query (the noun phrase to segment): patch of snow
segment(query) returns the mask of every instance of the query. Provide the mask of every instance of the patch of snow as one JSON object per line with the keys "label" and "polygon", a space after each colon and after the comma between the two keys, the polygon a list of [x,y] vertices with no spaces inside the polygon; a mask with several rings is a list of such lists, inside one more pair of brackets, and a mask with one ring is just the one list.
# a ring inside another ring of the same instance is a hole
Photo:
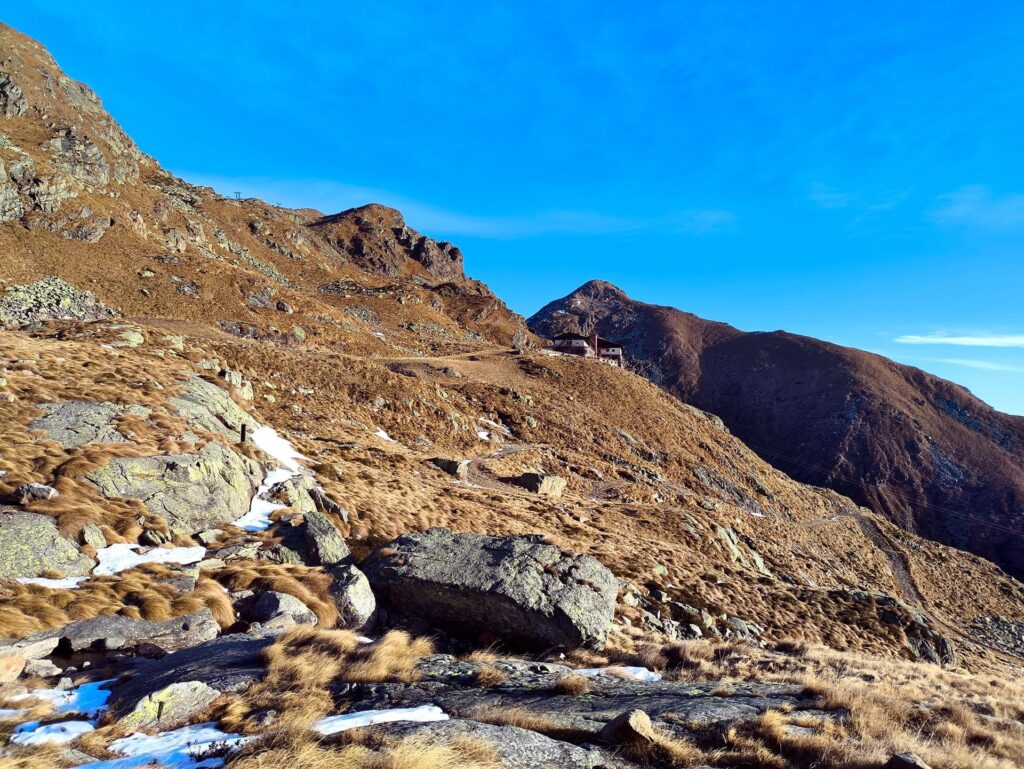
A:
{"label": "patch of snow", "polygon": [[480,418],[477,420],[501,432],[507,436],[511,435],[509,428],[496,422],[486,418]]}
{"label": "patch of snow", "polygon": [[436,705],[428,704],[410,708],[399,708],[379,710],[361,711],[322,718],[314,724],[313,728],[321,734],[327,735],[335,734],[349,729],[365,727],[370,725],[398,721],[428,722],[448,720],[449,716]]}
{"label": "patch of snow", "polygon": [[68,721],[41,725],[37,721],[24,724],[18,727],[15,734],[10,738],[10,743],[23,746],[35,746],[51,744],[66,744],[85,734],[94,731],[95,727],[90,721]]}
{"label": "patch of snow", "polygon": [[271,516],[276,510],[283,509],[285,505],[272,502],[263,497],[275,486],[299,475],[304,471],[298,460],[307,459],[294,448],[289,442],[270,427],[260,426],[253,431],[252,440],[258,448],[283,466],[267,472],[263,481],[252,498],[249,511],[234,522],[234,525],[244,530],[252,532],[266,530],[271,524]]}
{"label": "patch of snow", "polygon": [[390,442],[398,442],[389,436],[388,433],[381,428],[377,428],[374,433],[375,436],[385,441]]}
{"label": "patch of snow", "polygon": [[374,639],[363,635],[357,636],[357,641],[362,644],[370,644],[375,642]]}
{"label": "patch of snow", "polygon": [[31,711],[27,709],[13,709],[5,708],[0,710],[0,720],[17,719]]}
{"label": "patch of snow", "polygon": [[297,460],[308,459],[298,452],[286,439],[282,437],[272,428],[268,426],[260,426],[252,432],[252,441],[257,447],[280,464],[294,473],[300,472],[302,467]]}
{"label": "patch of snow", "polygon": [[110,742],[109,749],[124,757],[84,764],[79,769],[133,769],[137,767],[159,766],[168,769],[196,769],[223,766],[223,760],[218,758],[200,759],[203,754],[215,748],[236,748],[253,738],[223,732],[211,722],[189,726],[151,736],[138,733]]}
{"label": "patch of snow", "polygon": [[486,441],[490,439],[490,433],[485,430],[479,430],[475,432],[479,439]]}
{"label": "patch of snow", "polygon": [[603,668],[577,669],[572,672],[587,677],[607,676],[627,679],[645,682],[656,682],[662,680],[661,675],[644,667],[632,666],[611,666]]}
{"label": "patch of snow", "polygon": [[61,579],[39,578],[17,578],[17,582],[28,585],[35,585],[53,589],[73,589],[77,587],[80,582],[84,581],[86,577],[81,576],[79,577],[68,577]]}
{"label": "patch of snow", "polygon": [[145,563],[172,563],[185,565],[199,562],[206,556],[206,548],[198,546],[190,547],[154,548],[142,554],[136,552],[140,546],[126,543],[118,543],[98,550],[97,557],[99,563],[92,573],[97,576],[112,575]]}
{"label": "patch of snow", "polygon": [[51,703],[57,713],[79,713],[87,717],[92,717],[104,712],[112,691],[102,688],[111,683],[116,679],[107,679],[101,681],[86,683],[71,689],[37,689],[8,698],[14,701],[30,699],[37,699]]}
{"label": "patch of snow", "polygon": [[379,338],[384,339],[385,337],[384,333],[380,332],[374,332],[374,336],[378,337]]}

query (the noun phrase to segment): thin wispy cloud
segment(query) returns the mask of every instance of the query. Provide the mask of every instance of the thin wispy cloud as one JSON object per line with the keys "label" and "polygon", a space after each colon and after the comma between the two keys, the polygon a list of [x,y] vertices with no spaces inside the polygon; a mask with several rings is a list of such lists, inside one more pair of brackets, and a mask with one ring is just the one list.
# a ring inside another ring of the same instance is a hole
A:
{"label": "thin wispy cloud", "polygon": [[945,364],[979,370],[998,372],[1013,372],[1017,373],[1024,372],[1024,368],[1018,366],[991,361],[973,359],[953,358],[938,358],[934,359],[928,359],[929,362]]}
{"label": "thin wispy cloud", "polygon": [[988,187],[981,185],[968,185],[939,198],[939,203],[931,212],[931,218],[944,225],[994,232],[1008,232],[1024,229],[1024,194],[996,194]]}
{"label": "thin wispy cloud", "polygon": [[973,347],[1000,348],[1024,348],[1024,334],[992,335],[951,335],[939,333],[924,335],[903,335],[896,337],[893,341],[900,344],[921,345],[943,345]]}
{"label": "thin wispy cloud", "polygon": [[815,183],[811,185],[810,199],[817,207],[825,210],[849,208],[867,212],[879,212],[894,209],[903,203],[910,196],[910,190],[873,190],[856,192],[844,191],[819,183]]}
{"label": "thin wispy cloud", "polygon": [[719,209],[690,209],[653,217],[634,218],[586,210],[546,210],[528,214],[498,215],[479,214],[447,209],[380,189],[336,182],[224,177],[182,172],[181,176],[192,183],[212,187],[223,194],[230,195],[237,191],[244,197],[257,197],[275,205],[297,208],[315,208],[328,214],[373,202],[399,208],[410,226],[436,235],[476,237],[495,239],[515,239],[559,234],[589,236],[619,234],[654,229],[698,236],[708,236],[736,226],[737,216],[730,211]]}

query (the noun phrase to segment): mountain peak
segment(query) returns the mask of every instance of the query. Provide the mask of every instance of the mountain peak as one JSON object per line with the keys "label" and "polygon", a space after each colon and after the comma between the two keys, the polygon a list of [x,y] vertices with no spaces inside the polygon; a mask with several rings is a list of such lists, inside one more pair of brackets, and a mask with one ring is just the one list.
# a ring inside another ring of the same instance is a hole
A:
{"label": "mountain peak", "polygon": [[607,281],[599,279],[592,279],[583,284],[572,292],[569,296],[584,296],[595,299],[606,299],[610,298],[621,299],[629,299],[628,294],[617,286]]}

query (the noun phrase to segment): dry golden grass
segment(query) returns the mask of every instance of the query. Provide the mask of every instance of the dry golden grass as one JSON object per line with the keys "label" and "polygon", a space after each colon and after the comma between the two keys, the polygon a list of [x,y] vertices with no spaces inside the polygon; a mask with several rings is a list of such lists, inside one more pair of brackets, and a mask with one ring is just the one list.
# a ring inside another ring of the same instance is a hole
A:
{"label": "dry golden grass", "polygon": [[34,748],[23,748],[5,749],[5,755],[0,756],[0,769],[55,769],[72,765],[59,749],[50,747],[36,747]]}
{"label": "dry golden grass", "polygon": [[501,765],[493,748],[488,744],[465,737],[457,737],[446,743],[441,743],[427,735],[415,735],[400,739],[377,738],[361,730],[352,730],[336,740],[326,740],[305,732],[286,732],[258,740],[228,758],[228,769],[278,769],[283,766],[292,769],[500,769]]}
{"label": "dry golden grass", "polygon": [[114,576],[93,578],[71,590],[56,590],[34,585],[23,585],[12,580],[0,580],[0,637],[21,637],[70,622],[105,615],[118,615],[155,621],[161,621],[196,612],[207,606],[224,629],[234,623],[234,615],[229,598],[215,581],[200,577],[194,591],[182,595],[175,586],[162,582],[176,573],[164,564],[146,564]]}
{"label": "dry golden grass", "polygon": [[266,678],[243,694],[228,701],[214,714],[228,731],[256,733],[266,730],[257,720],[263,712],[272,710],[278,713],[274,728],[305,728],[321,717],[337,710],[330,688],[333,682],[413,681],[415,662],[434,651],[429,639],[413,638],[403,631],[391,631],[373,644],[360,644],[355,633],[345,630],[328,630],[316,627],[299,626],[287,630],[264,654],[267,665]]}
{"label": "dry golden grass", "polygon": [[506,672],[495,666],[491,665],[484,665],[478,669],[474,676],[474,683],[478,686],[485,688],[497,686],[508,682],[509,678]]}
{"label": "dry golden grass", "polygon": [[590,692],[591,688],[591,682],[587,677],[577,674],[569,674],[559,678],[552,687],[552,691],[557,694],[561,694],[573,696],[579,696]]}
{"label": "dry golden grass", "polygon": [[214,576],[217,581],[231,592],[247,590],[253,590],[257,592],[274,591],[294,595],[316,614],[320,628],[333,628],[338,621],[338,611],[329,594],[331,578],[319,568],[295,565],[283,565],[254,561],[238,561],[229,563],[226,567],[215,572]]}
{"label": "dry golden grass", "polygon": [[458,716],[485,723],[502,726],[512,726],[536,732],[555,739],[578,743],[592,740],[597,736],[589,731],[572,727],[552,715],[534,712],[524,708],[493,705],[475,706],[464,713],[457,713]]}

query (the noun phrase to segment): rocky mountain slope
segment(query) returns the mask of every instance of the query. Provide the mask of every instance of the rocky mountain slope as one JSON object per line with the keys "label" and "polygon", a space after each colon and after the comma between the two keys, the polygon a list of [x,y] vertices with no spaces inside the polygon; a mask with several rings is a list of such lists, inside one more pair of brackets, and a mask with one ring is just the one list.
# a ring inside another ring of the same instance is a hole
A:
{"label": "rocky mountain slope", "polygon": [[5,219],[0,230],[0,624],[0,767],[257,766],[454,767],[882,766],[894,752],[917,750],[939,767],[1010,766],[1023,755],[1024,698],[1012,675],[1024,654],[1024,586],[988,562],[906,532],[833,491],[799,483],[760,459],[713,415],[687,405],[632,372],[545,352],[488,288],[464,277],[461,251],[408,230],[399,213],[374,204],[331,216],[224,198],[174,179],[136,149],[87,88],[68,79],[39,45],[4,27],[0,32],[0,152]]}
{"label": "rocky mountain slope", "polygon": [[611,284],[593,280],[562,299],[548,304],[529,320],[531,328],[544,337],[567,331],[595,332],[624,343],[634,368],[684,401],[721,416],[732,431],[770,463],[805,483],[827,486],[888,517],[903,528],[989,558],[1020,577],[1024,569],[1024,418],[999,413],[958,385],[876,355],[785,332],[748,333],[680,311],[633,300]]}

